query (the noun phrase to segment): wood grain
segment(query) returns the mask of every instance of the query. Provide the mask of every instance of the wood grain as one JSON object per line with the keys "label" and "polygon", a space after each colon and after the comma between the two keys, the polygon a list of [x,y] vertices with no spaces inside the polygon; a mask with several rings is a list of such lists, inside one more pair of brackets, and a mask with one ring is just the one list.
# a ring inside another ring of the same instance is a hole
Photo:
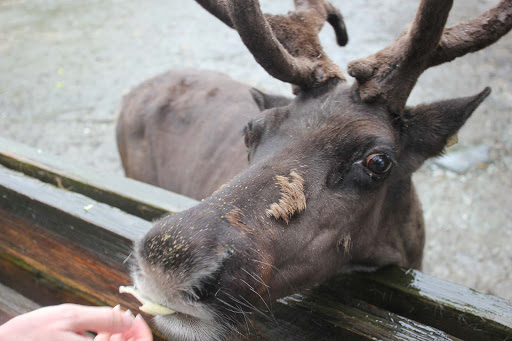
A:
{"label": "wood grain", "polygon": [[111,205],[131,214],[148,220],[152,220],[167,213],[178,212],[198,204],[196,200],[147,184],[127,178],[110,174],[91,172],[82,167],[65,161],[53,156],[49,156],[43,152],[16,142],[9,140],[0,137],[0,165],[17,171],[64,189],[83,194],[97,201]]}

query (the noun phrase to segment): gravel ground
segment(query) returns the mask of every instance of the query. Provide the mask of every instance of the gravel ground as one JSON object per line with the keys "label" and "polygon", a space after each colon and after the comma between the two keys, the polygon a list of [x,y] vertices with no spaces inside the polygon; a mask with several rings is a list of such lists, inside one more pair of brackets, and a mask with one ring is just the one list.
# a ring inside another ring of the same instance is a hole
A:
{"label": "gravel ground", "polygon": [[[96,171],[123,174],[116,148],[114,134],[117,106],[122,95],[129,89],[147,78],[172,68],[193,67],[218,70],[266,91],[289,94],[289,86],[271,78],[256,64],[235,33],[209,15],[191,0],[160,1],[106,0],[75,1],[71,0],[0,0],[0,136],[16,140],[82,164]],[[428,71],[420,80],[408,104],[474,94],[489,84],[494,90],[461,131],[458,145],[451,150],[468,151],[487,150],[482,157],[464,156],[470,162],[470,168],[458,174],[429,161],[414,177],[423,204],[427,226],[427,240],[424,261],[424,271],[432,275],[506,298],[512,299],[512,137],[512,33],[490,48]],[[418,1],[394,0],[368,0],[350,1],[333,0],[345,16],[350,38],[349,46],[342,48],[335,46],[333,32],[328,26],[320,34],[328,54],[344,69],[349,61],[373,53],[386,45],[408,25],[414,14]],[[450,23],[476,15],[497,4],[497,0],[459,0],[453,7]],[[282,14],[291,8],[292,1],[261,0],[264,11]]]}

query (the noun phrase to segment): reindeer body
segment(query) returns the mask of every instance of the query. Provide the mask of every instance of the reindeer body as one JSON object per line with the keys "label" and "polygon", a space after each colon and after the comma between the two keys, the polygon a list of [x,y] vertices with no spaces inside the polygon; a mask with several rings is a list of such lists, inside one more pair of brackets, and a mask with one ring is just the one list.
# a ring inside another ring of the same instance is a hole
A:
{"label": "reindeer body", "polygon": [[248,119],[258,113],[259,109],[250,93],[247,85],[233,81],[226,76],[216,72],[195,70],[173,70],[146,81],[131,91],[124,98],[117,126],[117,142],[126,176],[148,183],[197,199],[202,199],[247,167],[247,153],[240,133]]}
{"label": "reindeer body", "polygon": [[[121,154],[128,176],[137,173],[125,165],[143,165],[137,178],[198,197],[204,196],[200,189],[184,186],[199,181],[209,192],[239,167],[243,170],[214,193],[189,210],[160,219],[148,233],[136,243],[132,278],[140,294],[177,313],[157,316],[155,321],[163,333],[174,340],[229,340],[243,317],[270,301],[316,284],[338,272],[357,267],[373,268],[393,264],[420,269],[424,242],[424,223],[411,176],[429,158],[441,154],[447,143],[491,91],[488,87],[477,95],[408,107],[406,101],[419,75],[426,69],[492,44],[512,28],[512,0],[506,0],[480,17],[443,30],[452,2],[444,0],[422,0],[412,26],[388,47],[374,55],[349,63],[348,71],[357,81],[349,85],[337,67],[324,55],[319,43],[309,32],[318,32],[325,20],[334,25],[338,36],[344,32],[341,15],[329,4],[321,0],[295,0],[297,12],[282,16],[263,15],[256,0],[218,2],[213,0],[197,0],[209,11],[237,31],[258,62],[273,76],[293,84],[296,96],[292,99],[265,95],[217,74],[206,73],[205,80],[194,71],[176,72],[155,78],[127,96],[118,129]],[[245,168],[240,147],[230,149],[235,142],[232,123],[243,124],[240,115],[251,115],[243,131],[250,166]],[[216,175],[207,180],[187,179],[189,162],[203,176]],[[170,151],[184,140],[192,152],[178,151],[171,160]],[[158,130],[157,140],[142,135]],[[183,134],[181,140],[167,133],[173,130]],[[211,156],[226,156],[224,166]],[[204,153],[206,142],[219,142]],[[173,169],[178,162],[184,162],[182,171]],[[307,40],[300,36],[301,29],[307,33]],[[206,134],[206,138],[198,136],[199,130]],[[202,158],[213,160],[209,165]],[[296,50],[297,42],[304,45]]]}

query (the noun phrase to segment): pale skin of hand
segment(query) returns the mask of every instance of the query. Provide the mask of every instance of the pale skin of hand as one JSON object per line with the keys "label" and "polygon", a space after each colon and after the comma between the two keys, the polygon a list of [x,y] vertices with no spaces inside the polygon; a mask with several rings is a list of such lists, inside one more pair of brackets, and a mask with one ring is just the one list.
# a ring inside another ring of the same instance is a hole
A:
{"label": "pale skin of hand", "polygon": [[72,304],[59,305],[41,308],[14,318],[0,326],[0,341],[18,341],[22,340],[33,341],[84,341],[92,339],[83,333],[89,331],[97,333],[94,341],[152,341],[153,337],[149,327],[140,315],[134,318],[130,311],[123,312],[119,307],[114,308],[106,307],[91,307]]}

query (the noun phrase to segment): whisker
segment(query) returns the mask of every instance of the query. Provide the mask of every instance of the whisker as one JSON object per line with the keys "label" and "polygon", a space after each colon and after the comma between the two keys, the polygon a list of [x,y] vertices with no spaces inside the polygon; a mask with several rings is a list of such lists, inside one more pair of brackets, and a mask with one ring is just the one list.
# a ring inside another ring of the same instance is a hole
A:
{"label": "whisker", "polygon": [[[247,316],[248,312],[245,312],[240,306],[236,306],[236,307],[225,301],[221,299],[217,298],[219,301],[227,306],[234,308],[237,311],[230,310],[232,309],[227,309],[227,310],[232,312],[239,315],[240,317],[240,313],[241,315],[244,319],[245,325],[247,332],[248,336],[250,333],[250,331],[248,322],[249,320]],[[237,323],[238,324],[239,324],[238,320]]]}
{"label": "whisker", "polygon": [[264,283],[262,279],[258,275],[254,274],[253,274],[249,272],[243,268],[241,270],[243,271],[250,276],[259,283],[266,287],[268,290],[269,286],[268,285]]}
{"label": "whisker", "polygon": [[[263,280],[259,275],[248,272],[246,269],[242,268],[240,269],[250,276],[257,282],[263,285],[266,289],[269,299],[270,302],[271,300],[271,296],[269,288],[270,288]],[[271,311],[271,309],[269,309],[270,312],[273,317],[273,313]]]}
{"label": "whisker", "polygon": [[[290,287],[294,292],[299,291],[295,286],[291,284],[288,278],[282,274],[282,271],[278,268],[271,264],[257,259],[253,259],[254,263],[255,262],[269,266],[274,269],[276,270],[276,275],[279,275]],[[256,249],[255,251],[261,255]]]}
{"label": "whisker", "polygon": [[[269,263],[262,261],[261,261],[257,259],[253,259],[252,261],[265,265],[269,266],[274,269],[275,269],[277,273],[275,274],[281,276],[285,281],[289,283],[288,279],[282,274],[280,269]],[[290,285],[292,288],[294,287],[290,284]]]}
{"label": "whisker", "polygon": [[282,271],[273,265],[269,263],[255,259],[252,260],[255,262],[269,266],[276,270],[278,272],[279,272]]}
{"label": "whisker", "polygon": [[[240,298],[242,298],[246,303],[245,303],[241,301],[229,294],[225,294],[227,295],[235,302],[241,305],[253,310],[253,311],[257,312],[262,315],[266,317],[267,317],[267,315],[252,304],[243,297],[240,294]],[[251,312],[246,312],[249,313]]]}
{"label": "whisker", "polygon": [[249,335],[250,333],[249,322],[254,330],[255,328],[255,327],[251,320],[251,319],[248,318],[247,314],[244,313],[242,316],[244,317],[246,326],[247,334]]}
{"label": "whisker", "polygon": [[217,317],[224,320],[228,322],[223,325],[226,330],[230,330],[235,333],[239,335],[239,339],[243,338],[247,338],[246,337],[237,327],[240,323],[240,321],[236,319],[232,316],[228,314],[218,314]]}
{"label": "whisker", "polygon": [[[275,319],[273,314],[270,312],[270,308],[269,310],[269,314],[265,313],[266,312],[262,311],[255,306],[246,299],[244,297],[240,296],[245,302],[255,310],[253,311],[255,311],[265,318],[273,317],[271,318],[274,319]],[[270,317],[269,315],[270,313]]]}
{"label": "whisker", "polygon": [[248,283],[245,280],[241,279],[240,280],[248,286],[252,292],[253,292],[259,297],[266,307],[269,312],[271,316],[273,316],[272,312],[269,306],[268,305],[259,293]]}
{"label": "whisker", "polygon": [[238,307],[231,304],[219,298],[215,298],[219,301],[225,305],[233,309],[237,309],[237,311],[226,309],[234,313],[238,314],[242,314],[247,313],[243,311],[241,307]]}

